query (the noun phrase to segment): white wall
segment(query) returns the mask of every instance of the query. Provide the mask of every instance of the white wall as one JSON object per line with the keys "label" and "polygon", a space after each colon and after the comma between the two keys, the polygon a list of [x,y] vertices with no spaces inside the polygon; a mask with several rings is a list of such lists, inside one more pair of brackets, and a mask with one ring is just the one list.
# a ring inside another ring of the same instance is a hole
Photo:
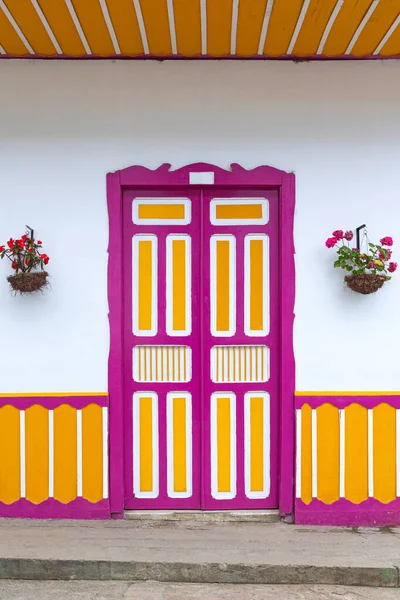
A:
{"label": "white wall", "polygon": [[333,253],[323,246],[332,229],[351,228],[367,222],[371,239],[393,235],[400,259],[400,193],[398,179],[400,160],[400,63],[395,61],[294,63],[282,62],[152,62],[50,61],[44,62],[4,60],[0,62],[0,243],[23,233],[25,224],[32,225],[50,257],[52,291],[32,297],[12,297],[6,284],[9,264],[0,263],[0,329],[1,335],[0,392],[106,391],[107,387],[108,330],[106,284],[106,271],[108,230],[105,193],[105,173],[136,163],[153,168],[170,161],[175,168],[194,161],[206,161],[224,167],[235,161],[248,168],[266,164],[297,173],[296,241],[297,297],[296,303],[295,346],[298,390],[400,390],[400,272],[379,294],[364,297],[344,290],[341,273],[332,269]]}

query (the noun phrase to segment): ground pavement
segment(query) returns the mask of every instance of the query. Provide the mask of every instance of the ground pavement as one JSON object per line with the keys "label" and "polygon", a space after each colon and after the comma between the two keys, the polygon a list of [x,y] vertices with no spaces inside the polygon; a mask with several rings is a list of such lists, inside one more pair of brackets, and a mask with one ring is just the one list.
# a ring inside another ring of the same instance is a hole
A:
{"label": "ground pavement", "polygon": [[42,582],[0,581],[0,600],[135,600],[399,600],[399,591],[394,589],[324,586],[272,586],[202,584],[168,584],[149,582],[142,583],[114,582],[56,582],[50,581]]}
{"label": "ground pavement", "polygon": [[377,586],[391,588],[400,587],[400,529],[315,528],[283,524],[150,521],[80,521],[0,520],[0,579],[55,580],[79,580],[152,581],[178,583],[284,584]]}

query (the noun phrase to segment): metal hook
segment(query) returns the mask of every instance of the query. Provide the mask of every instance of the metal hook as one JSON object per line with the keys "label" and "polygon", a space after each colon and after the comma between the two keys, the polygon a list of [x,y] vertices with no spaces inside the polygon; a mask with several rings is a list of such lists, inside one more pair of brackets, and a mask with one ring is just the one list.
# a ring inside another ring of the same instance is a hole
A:
{"label": "metal hook", "polygon": [[363,233],[365,237],[367,235],[366,224],[364,224],[356,228],[356,246],[359,251],[360,249],[360,230],[364,229],[364,231]]}
{"label": "metal hook", "polygon": [[34,239],[34,230],[30,227],[26,225],[26,233],[29,238],[33,241]]}

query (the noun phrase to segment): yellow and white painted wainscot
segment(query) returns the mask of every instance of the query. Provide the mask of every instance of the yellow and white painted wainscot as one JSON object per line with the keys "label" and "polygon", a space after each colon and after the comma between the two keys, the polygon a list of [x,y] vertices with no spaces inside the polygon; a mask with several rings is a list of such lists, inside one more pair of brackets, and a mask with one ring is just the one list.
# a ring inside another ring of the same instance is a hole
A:
{"label": "yellow and white painted wainscot", "polygon": [[400,409],[392,406],[383,399],[371,408],[361,405],[358,397],[343,408],[339,408],[330,403],[328,397],[320,399],[320,405],[315,407],[314,403],[306,403],[296,410],[297,455],[296,460],[296,497],[308,505],[316,498],[327,505],[343,498],[357,505],[371,497],[386,504],[400,497]]}
{"label": "yellow and white painted wainscot", "polygon": [[82,498],[94,503],[108,497],[108,408],[91,403],[81,409],[68,405],[67,397],[65,401],[52,410],[34,403],[24,410],[10,404],[0,406],[0,503],[11,504],[23,498],[34,504],[39,504],[52,497],[65,505],[77,498]]}

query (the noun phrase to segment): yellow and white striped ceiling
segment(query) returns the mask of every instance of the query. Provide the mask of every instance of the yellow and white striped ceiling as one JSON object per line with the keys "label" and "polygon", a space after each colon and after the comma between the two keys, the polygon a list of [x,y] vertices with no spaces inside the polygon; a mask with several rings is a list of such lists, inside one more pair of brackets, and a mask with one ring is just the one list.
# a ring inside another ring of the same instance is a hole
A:
{"label": "yellow and white striped ceiling", "polygon": [[230,57],[279,57],[284,56],[303,57],[388,57],[400,55],[400,0],[0,0],[0,52],[2,56],[81,57],[99,56],[158,57]]}

